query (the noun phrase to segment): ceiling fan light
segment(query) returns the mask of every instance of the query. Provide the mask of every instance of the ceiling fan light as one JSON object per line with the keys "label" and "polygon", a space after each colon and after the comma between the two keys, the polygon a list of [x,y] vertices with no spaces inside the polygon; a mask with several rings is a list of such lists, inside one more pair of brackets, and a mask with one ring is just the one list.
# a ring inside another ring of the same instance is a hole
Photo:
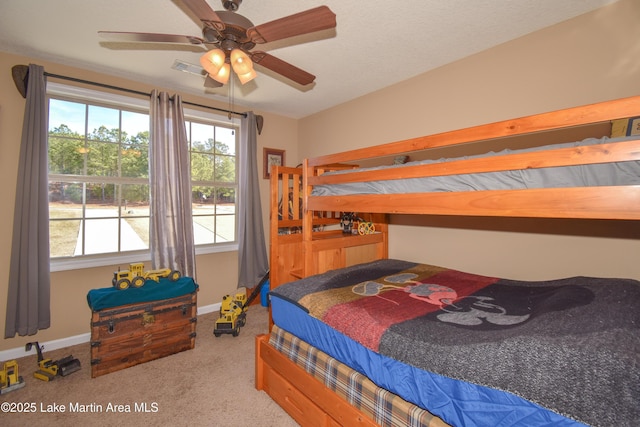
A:
{"label": "ceiling fan light", "polygon": [[214,49],[207,52],[201,56],[200,61],[202,66],[210,75],[214,76],[218,74],[225,63],[226,56],[223,50],[219,49]]}
{"label": "ceiling fan light", "polygon": [[230,65],[226,63],[224,64],[223,64],[218,73],[214,75],[210,74],[211,77],[215,80],[224,85],[228,82],[230,74]]}
{"label": "ceiling fan light", "polygon": [[238,78],[243,85],[248,82],[254,79],[257,75],[258,74],[254,71],[256,70],[251,69],[249,73],[243,74],[238,74]]}
{"label": "ceiling fan light", "polygon": [[253,68],[253,64],[251,60],[247,54],[243,51],[239,49],[232,49],[230,56],[231,63],[234,70],[238,75],[243,75],[249,73]]}

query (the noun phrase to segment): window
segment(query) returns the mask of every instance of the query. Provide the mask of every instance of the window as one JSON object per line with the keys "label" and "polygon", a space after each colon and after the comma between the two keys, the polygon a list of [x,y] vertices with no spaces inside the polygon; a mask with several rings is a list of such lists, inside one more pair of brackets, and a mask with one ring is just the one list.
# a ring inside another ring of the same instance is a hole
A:
{"label": "window", "polygon": [[[91,260],[93,265],[114,263],[114,257],[130,255],[139,260],[149,250],[149,127],[148,102],[93,91],[72,89],[66,91],[62,85],[54,85],[54,89],[49,91],[49,191],[50,251],[53,265],[56,261]],[[199,253],[220,250],[220,246],[236,245],[236,208],[237,178],[236,163],[237,131],[232,125],[215,122],[215,115],[185,110],[187,134],[191,161],[192,201],[195,244]]]}
{"label": "window", "polygon": [[187,121],[187,136],[190,148],[192,191],[192,211],[194,226],[194,239],[196,245],[236,242],[236,194],[237,184],[236,161],[236,132],[231,128],[191,121]]}

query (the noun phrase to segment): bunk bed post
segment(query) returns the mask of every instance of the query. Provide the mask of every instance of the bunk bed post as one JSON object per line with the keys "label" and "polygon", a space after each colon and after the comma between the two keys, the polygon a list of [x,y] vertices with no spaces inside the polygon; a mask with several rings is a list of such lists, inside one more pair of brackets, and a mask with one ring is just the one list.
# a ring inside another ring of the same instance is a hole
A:
{"label": "bunk bed post", "polygon": [[[278,270],[276,267],[278,260],[278,253],[277,249],[278,245],[278,220],[277,211],[279,190],[278,187],[279,174],[280,174],[278,166],[273,166],[270,178],[270,244],[270,283],[278,283]],[[272,207],[276,207],[275,211]]]}
{"label": "bunk bed post", "polygon": [[308,182],[308,177],[314,175],[314,167],[309,165],[308,159],[304,159],[303,164],[303,175],[302,179],[303,191],[303,215],[302,238],[303,243],[302,247],[304,263],[303,268],[303,276],[306,277],[313,269],[313,251],[312,244],[313,222],[313,211],[308,209],[308,197],[311,191],[311,188]]}

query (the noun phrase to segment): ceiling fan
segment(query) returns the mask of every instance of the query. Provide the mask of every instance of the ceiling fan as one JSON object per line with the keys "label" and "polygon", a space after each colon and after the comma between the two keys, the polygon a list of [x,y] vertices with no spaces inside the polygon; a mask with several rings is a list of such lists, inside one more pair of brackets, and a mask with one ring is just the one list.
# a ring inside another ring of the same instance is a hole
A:
{"label": "ceiling fan", "polygon": [[163,43],[194,46],[201,46],[208,51],[200,57],[200,63],[207,73],[204,87],[217,87],[227,84],[232,68],[243,85],[257,76],[252,64],[258,64],[275,72],[301,85],[309,85],[315,80],[315,76],[266,52],[251,50],[257,45],[315,32],[336,27],[336,15],[326,6],[321,6],[255,26],[251,21],[236,12],[243,0],[222,0],[224,11],[214,11],[205,0],[182,0],[185,6],[191,10],[202,22],[202,37],[166,34],[129,32],[98,31],[100,35],[110,41],[119,42],[132,42]]}

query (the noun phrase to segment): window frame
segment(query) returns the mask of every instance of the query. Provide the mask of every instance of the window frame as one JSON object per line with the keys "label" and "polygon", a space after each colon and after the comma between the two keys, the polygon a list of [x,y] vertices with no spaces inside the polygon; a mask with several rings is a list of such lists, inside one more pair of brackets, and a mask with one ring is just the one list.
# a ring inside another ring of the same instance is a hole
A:
{"label": "window frame", "polygon": [[[53,82],[47,82],[47,105],[51,96],[79,102],[89,102],[94,105],[131,110],[142,113],[149,114],[149,100],[147,99],[96,90]],[[50,258],[50,271],[53,272],[114,265],[115,266],[136,262],[151,261],[150,249],[144,250],[85,255],[68,257]],[[236,145],[235,149],[236,167],[241,164],[238,160],[239,152],[239,136],[240,126],[223,115],[184,107],[185,120],[216,126],[221,126],[233,129],[236,136]],[[196,245],[195,249],[196,255],[226,252],[238,250],[238,240],[231,242],[215,243]],[[236,227],[235,234],[236,240],[238,236],[237,226],[238,222],[239,202],[237,198],[239,187],[238,177],[240,172],[236,169],[236,180],[235,223]]]}

